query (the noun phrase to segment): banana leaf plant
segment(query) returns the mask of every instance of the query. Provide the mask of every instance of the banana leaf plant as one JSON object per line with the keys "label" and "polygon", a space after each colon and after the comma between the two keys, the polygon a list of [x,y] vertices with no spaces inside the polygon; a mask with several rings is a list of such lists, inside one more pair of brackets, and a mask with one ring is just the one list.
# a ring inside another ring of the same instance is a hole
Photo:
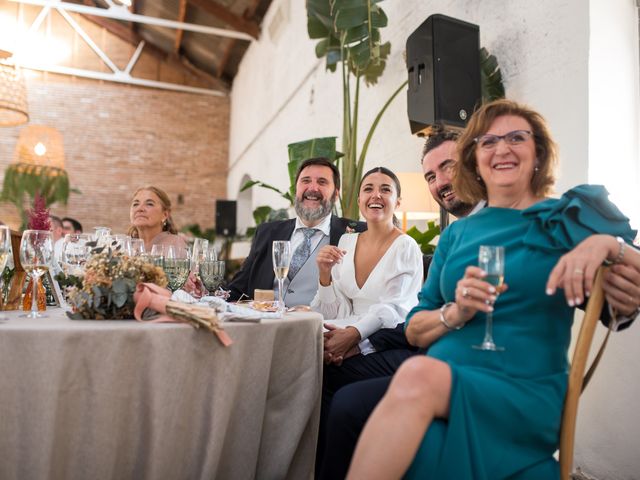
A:
{"label": "banana leaf plant", "polygon": [[339,64],[342,80],[343,108],[342,142],[341,147],[344,152],[344,157],[338,161],[341,167],[342,185],[341,205],[343,217],[358,218],[357,193],[358,184],[363,172],[364,162],[372,136],[382,116],[395,97],[403,90],[407,83],[403,83],[392,95],[383,106],[370,127],[360,152],[358,152],[359,93],[362,81],[368,86],[375,85],[384,71],[391,48],[390,42],[382,43],[380,32],[388,23],[387,15],[379,6],[380,0],[306,0],[308,36],[313,40],[318,40],[315,51],[317,58],[326,58],[326,69],[336,73]]}
{"label": "banana leaf plant", "polygon": [[484,103],[505,97],[505,91],[502,79],[502,75],[496,57],[488,52],[486,48],[482,47],[480,50],[481,86],[482,102]]}

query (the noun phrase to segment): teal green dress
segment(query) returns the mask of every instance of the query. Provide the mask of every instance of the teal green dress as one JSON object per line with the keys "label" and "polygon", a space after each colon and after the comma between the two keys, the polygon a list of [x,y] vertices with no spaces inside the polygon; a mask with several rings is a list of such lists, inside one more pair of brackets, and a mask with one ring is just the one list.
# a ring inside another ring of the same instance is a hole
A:
{"label": "teal green dress", "polygon": [[449,419],[433,421],[405,478],[416,479],[479,479],[483,480],[560,478],[558,466],[552,456],[558,445],[560,420],[567,383],[568,365],[567,355],[574,309],[567,306],[562,290],[550,297],[545,294],[545,287],[550,271],[562,255],[594,232],[622,236],[629,244],[635,236],[626,217],[607,198],[608,194],[604,187],[583,185],[570,190],[560,199],[548,199],[525,210],[486,207],[476,214],[453,223],[442,234],[417,306],[408,314],[407,323],[415,312],[436,309],[455,298],[456,285],[468,265],[477,265],[479,245],[501,245],[505,247],[505,281],[510,288],[495,303],[493,336],[496,344],[506,349],[498,352],[476,350],[471,347],[482,342],[486,316],[479,312],[464,328],[447,333],[430,346],[427,355],[448,362],[453,372]]}

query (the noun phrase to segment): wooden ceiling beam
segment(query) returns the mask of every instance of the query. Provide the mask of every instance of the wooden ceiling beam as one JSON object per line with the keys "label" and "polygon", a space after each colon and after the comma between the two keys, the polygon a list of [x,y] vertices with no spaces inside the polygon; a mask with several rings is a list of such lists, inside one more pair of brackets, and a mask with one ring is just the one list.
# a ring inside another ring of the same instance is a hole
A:
{"label": "wooden ceiling beam", "polygon": [[214,16],[234,29],[248,34],[257,39],[260,33],[260,29],[257,23],[245,19],[236,15],[226,8],[210,0],[187,0],[189,4],[201,9],[206,12]]}
{"label": "wooden ceiling beam", "polygon": [[[178,16],[177,21],[181,23],[185,21],[187,8],[187,0],[180,0]],[[176,36],[174,44],[174,53],[179,53],[182,40],[184,32],[181,28],[176,31]]]}
{"label": "wooden ceiling beam", "polygon": [[[231,39],[227,43],[224,50],[220,61],[216,67],[216,77],[221,78],[224,73],[227,64],[230,58],[232,52],[237,40]],[[260,0],[253,0],[244,11],[243,18],[248,21],[251,21],[260,2]]]}

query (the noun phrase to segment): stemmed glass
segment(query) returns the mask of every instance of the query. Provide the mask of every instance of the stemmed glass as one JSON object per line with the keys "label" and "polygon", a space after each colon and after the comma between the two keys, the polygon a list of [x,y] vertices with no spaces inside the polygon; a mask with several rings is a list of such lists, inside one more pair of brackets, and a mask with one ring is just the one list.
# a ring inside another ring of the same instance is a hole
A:
{"label": "stemmed glass", "polygon": [[10,229],[6,226],[0,226],[0,274],[3,272],[6,265],[9,257],[11,253],[11,236]]}
{"label": "stemmed glass", "polygon": [[283,297],[284,280],[287,276],[291,259],[291,248],[290,241],[274,241],[272,247],[272,257],[275,276],[278,281],[278,309],[280,312],[284,312],[285,308]]}
{"label": "stemmed glass", "polygon": [[139,238],[130,238],[130,253],[132,257],[140,256],[145,255],[146,251],[145,249],[144,240]]}
{"label": "stemmed glass", "polygon": [[182,287],[188,278],[190,270],[190,261],[188,252],[185,248],[176,246],[165,246],[164,251],[164,257],[163,268],[168,280],[168,288],[173,292]]}
{"label": "stemmed glass", "polygon": [[222,285],[224,279],[225,267],[225,262],[212,259],[208,259],[200,263],[199,268],[199,274],[202,282],[211,295]]}
{"label": "stemmed glass", "polygon": [[50,231],[32,230],[25,230],[23,233],[20,246],[20,261],[24,270],[31,276],[33,285],[32,298],[32,306],[30,314],[25,315],[30,318],[35,318],[43,316],[38,313],[37,298],[37,289],[38,279],[49,270],[53,255],[53,246],[52,235]]}
{"label": "stemmed glass", "polygon": [[[480,246],[479,250],[478,265],[487,274],[484,280],[494,286],[496,290],[495,295],[498,296],[504,280],[504,264],[505,252],[504,247],[498,246]],[[493,322],[493,312],[486,312],[485,335],[483,341],[480,345],[474,345],[473,348],[492,351],[501,351],[505,348],[495,345],[492,334]]]}
{"label": "stemmed glass", "polygon": [[165,250],[165,246],[161,244],[153,244],[151,250],[150,255],[152,263],[157,266],[163,267],[164,262]]}
{"label": "stemmed glass", "polygon": [[[0,277],[2,274],[6,266],[8,259],[11,254],[11,236],[10,229],[6,226],[0,226]],[[0,285],[0,295],[3,295],[4,285]],[[6,316],[0,316],[0,320],[6,320]]]}
{"label": "stemmed glass", "polygon": [[91,236],[87,234],[81,234],[74,233],[70,234],[66,234],[63,243],[61,260],[66,274],[74,275],[78,276],[83,274],[85,264],[91,253],[92,247],[86,244],[91,242]]}
{"label": "stemmed glass", "polygon": [[205,261],[208,254],[209,248],[209,243],[207,239],[199,238],[195,238],[193,244],[192,248],[191,263],[191,271],[195,273],[198,272],[199,266],[201,262]]}

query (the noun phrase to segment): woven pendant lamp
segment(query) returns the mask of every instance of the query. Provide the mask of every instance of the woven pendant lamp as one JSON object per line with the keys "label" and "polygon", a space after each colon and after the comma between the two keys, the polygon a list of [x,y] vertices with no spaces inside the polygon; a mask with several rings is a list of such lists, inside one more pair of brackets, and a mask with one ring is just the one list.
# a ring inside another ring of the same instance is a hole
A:
{"label": "woven pendant lamp", "polygon": [[13,126],[25,123],[29,120],[27,101],[26,86],[20,70],[11,60],[11,53],[4,50],[0,50],[0,126]]}

